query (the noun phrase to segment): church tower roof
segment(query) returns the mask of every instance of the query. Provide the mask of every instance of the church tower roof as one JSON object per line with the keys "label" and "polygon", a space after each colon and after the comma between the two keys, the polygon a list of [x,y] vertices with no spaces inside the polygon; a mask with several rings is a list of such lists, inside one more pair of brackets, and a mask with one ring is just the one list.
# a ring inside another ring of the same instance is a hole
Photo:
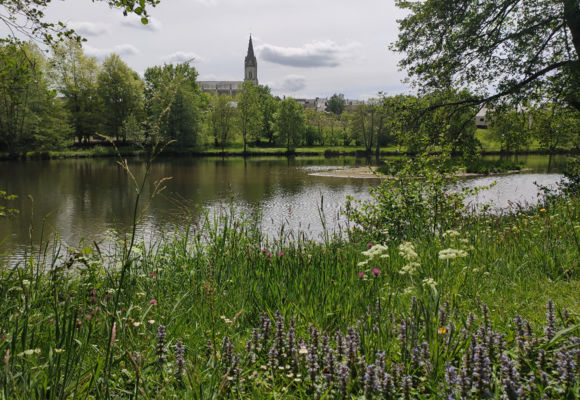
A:
{"label": "church tower roof", "polygon": [[245,65],[246,67],[251,66],[257,66],[257,60],[254,54],[254,52],[251,35],[250,35],[247,54],[245,58]]}

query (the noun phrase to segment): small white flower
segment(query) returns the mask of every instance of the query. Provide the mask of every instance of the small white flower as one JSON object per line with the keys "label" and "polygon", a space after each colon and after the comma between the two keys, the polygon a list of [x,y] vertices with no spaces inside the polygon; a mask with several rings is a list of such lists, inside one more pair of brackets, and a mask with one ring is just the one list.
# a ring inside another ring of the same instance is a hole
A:
{"label": "small white flower", "polygon": [[455,237],[460,235],[460,233],[458,231],[454,230],[446,230],[448,231],[444,232],[442,236],[445,237]]}
{"label": "small white flower", "polygon": [[402,268],[399,272],[399,274],[404,275],[406,274],[410,275],[414,275],[415,274],[418,267],[420,267],[420,264],[416,262],[410,262]]}
{"label": "small white flower", "polygon": [[458,249],[457,249],[450,248],[439,251],[438,258],[442,260],[448,260],[458,258],[467,257],[468,253],[464,250]]}
{"label": "small white flower", "polygon": [[422,283],[424,287],[429,287],[434,290],[436,289],[436,286],[437,284],[435,280],[431,278],[425,278],[427,279],[423,279]]}
{"label": "small white flower", "polygon": [[30,285],[30,281],[26,279],[22,280],[22,285],[26,287],[28,287]]}
{"label": "small white flower", "polygon": [[419,255],[416,253],[414,245],[410,242],[405,242],[401,244],[400,244],[398,248],[399,250],[399,255],[405,259],[409,261],[416,259]]}

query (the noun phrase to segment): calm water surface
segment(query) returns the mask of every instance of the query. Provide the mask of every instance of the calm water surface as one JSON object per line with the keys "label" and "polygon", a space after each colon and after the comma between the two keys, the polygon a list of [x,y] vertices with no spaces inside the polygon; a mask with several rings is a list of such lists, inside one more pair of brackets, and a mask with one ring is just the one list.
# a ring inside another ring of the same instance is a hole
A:
{"label": "calm water surface", "polygon": [[[368,200],[368,188],[379,180],[312,176],[316,171],[365,165],[365,159],[345,158],[326,159],[322,158],[253,158],[249,159],[233,158],[224,159],[212,158],[164,158],[156,161],[145,187],[144,199],[149,199],[154,190],[156,181],[166,178],[172,178],[165,182],[166,189],[140,210],[140,233],[149,240],[198,220],[203,208],[215,211],[234,203],[238,212],[258,220],[261,229],[271,237],[276,237],[282,229],[286,232],[306,231],[312,239],[319,238],[322,231],[321,206],[328,227],[333,231],[343,229],[346,223],[340,212],[348,195]],[[40,241],[53,239],[57,235],[66,245],[77,246],[83,241],[105,241],[111,231],[127,232],[131,226],[136,195],[135,186],[126,172],[111,159],[57,160],[17,162],[0,162],[0,188],[19,196],[10,206],[20,210],[20,216],[0,220],[0,254],[14,254],[20,252],[30,244],[37,245]],[[549,161],[545,156],[519,157],[533,172],[514,175],[483,177],[466,180],[461,184],[472,186],[498,182],[493,188],[470,200],[473,203],[492,201],[497,209],[507,209],[515,203],[535,203],[538,192],[534,182],[551,186],[562,177],[557,170],[565,162],[562,156]],[[138,181],[144,175],[145,163],[139,160],[130,160],[129,164]]]}

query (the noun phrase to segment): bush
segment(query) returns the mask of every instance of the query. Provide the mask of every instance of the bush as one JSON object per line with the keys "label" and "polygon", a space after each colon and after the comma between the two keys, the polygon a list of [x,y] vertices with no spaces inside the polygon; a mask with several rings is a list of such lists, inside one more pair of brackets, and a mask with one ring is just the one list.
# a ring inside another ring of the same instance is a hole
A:
{"label": "bush", "polygon": [[409,240],[449,229],[459,220],[463,206],[463,199],[471,192],[467,189],[457,192],[449,192],[448,188],[456,182],[457,168],[452,166],[447,155],[425,156],[397,161],[393,164],[383,167],[381,171],[388,171],[392,177],[385,179],[376,187],[371,188],[372,201],[361,202],[349,197],[346,206],[346,214],[349,220],[355,224],[350,233],[367,235],[371,238],[379,240]]}

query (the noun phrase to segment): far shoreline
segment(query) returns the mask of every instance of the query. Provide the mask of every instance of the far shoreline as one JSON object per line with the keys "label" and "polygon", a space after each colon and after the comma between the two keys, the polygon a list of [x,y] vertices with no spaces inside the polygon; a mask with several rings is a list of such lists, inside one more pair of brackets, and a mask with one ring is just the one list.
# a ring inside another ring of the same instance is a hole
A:
{"label": "far shoreline", "polygon": [[[342,148],[334,149],[330,147],[321,149],[313,148],[299,148],[293,151],[288,151],[283,148],[268,148],[263,150],[256,148],[248,151],[229,149],[222,151],[214,149],[209,150],[187,149],[165,149],[160,155],[164,157],[192,157],[196,158],[217,157],[225,158],[234,157],[254,158],[259,157],[319,157],[330,158],[351,157],[372,159],[376,157],[376,153],[369,153],[356,147],[349,151]],[[119,147],[117,151],[113,146],[97,146],[89,149],[72,149],[64,151],[37,151],[14,154],[0,153],[0,161],[20,161],[95,158],[131,158],[144,157],[149,154],[149,150],[124,147]],[[509,156],[542,155],[548,156],[555,155],[580,155],[580,150],[570,149],[560,149],[551,152],[538,149],[515,152],[497,151],[483,151],[478,154],[485,156]],[[420,154],[412,152],[385,150],[380,152],[380,157],[395,157],[414,156]],[[453,156],[461,156],[461,152],[452,153]],[[440,152],[432,152],[429,154],[437,154]]]}

